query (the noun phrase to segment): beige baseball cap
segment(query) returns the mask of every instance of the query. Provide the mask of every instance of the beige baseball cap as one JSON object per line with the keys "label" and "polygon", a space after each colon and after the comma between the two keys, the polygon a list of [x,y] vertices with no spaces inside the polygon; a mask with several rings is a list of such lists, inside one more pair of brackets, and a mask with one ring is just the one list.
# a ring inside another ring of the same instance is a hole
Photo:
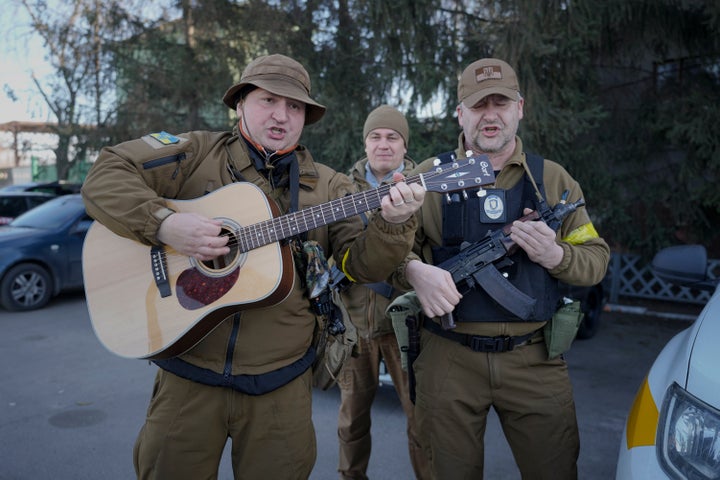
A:
{"label": "beige baseball cap", "polygon": [[485,97],[492,94],[500,94],[514,101],[520,100],[517,76],[511,66],[502,60],[491,58],[485,58],[472,63],[462,73],[458,86],[458,101],[468,107],[472,107]]}
{"label": "beige baseball cap", "polygon": [[240,82],[229,88],[223,98],[223,102],[231,109],[235,110],[242,88],[248,85],[253,85],[277,95],[300,101],[306,104],[306,114],[305,125],[319,121],[326,111],[326,107],[316,102],[310,97],[311,85],[309,74],[303,66],[295,60],[286,56],[278,54],[273,54],[256,58],[246,66],[241,76]]}

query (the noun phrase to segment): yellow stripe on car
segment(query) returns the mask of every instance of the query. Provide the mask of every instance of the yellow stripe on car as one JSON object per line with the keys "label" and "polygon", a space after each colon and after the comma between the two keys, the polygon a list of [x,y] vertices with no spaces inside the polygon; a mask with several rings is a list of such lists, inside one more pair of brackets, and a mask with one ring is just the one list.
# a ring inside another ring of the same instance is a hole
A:
{"label": "yellow stripe on car", "polygon": [[640,446],[650,446],[655,445],[656,434],[658,422],[659,412],[650,390],[647,377],[646,377],[637,394],[627,420],[626,437],[628,449]]}

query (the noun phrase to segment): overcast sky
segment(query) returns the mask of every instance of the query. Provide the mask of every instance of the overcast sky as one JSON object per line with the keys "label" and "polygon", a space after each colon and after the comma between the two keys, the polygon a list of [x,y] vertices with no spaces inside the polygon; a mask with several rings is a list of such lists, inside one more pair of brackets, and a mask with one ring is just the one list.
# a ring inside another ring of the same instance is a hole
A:
{"label": "overcast sky", "polygon": [[[48,111],[31,79],[31,72],[35,71],[37,76],[41,78],[49,73],[49,69],[44,59],[44,51],[38,36],[32,34],[29,24],[30,20],[24,8],[14,0],[0,0],[0,67],[0,123],[16,120],[23,121],[46,121],[55,119],[48,117]],[[15,101],[11,100],[10,91],[17,97]]]}

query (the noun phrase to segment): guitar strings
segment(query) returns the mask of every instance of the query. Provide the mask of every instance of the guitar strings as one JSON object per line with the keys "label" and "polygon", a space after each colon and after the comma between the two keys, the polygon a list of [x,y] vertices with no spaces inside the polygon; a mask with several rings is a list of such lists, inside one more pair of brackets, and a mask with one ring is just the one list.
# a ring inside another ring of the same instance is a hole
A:
{"label": "guitar strings", "polygon": [[[361,192],[336,199],[324,204],[319,205],[297,212],[265,220],[229,233],[222,233],[218,236],[230,237],[227,246],[238,249],[242,254],[252,250],[271,243],[282,240],[296,234],[302,233],[379,207],[382,199],[396,182],[383,185],[373,190]],[[405,183],[412,184],[422,182],[426,184],[434,177],[443,173],[447,173],[447,169],[438,169],[406,178]],[[168,253],[164,250],[160,256],[167,258]],[[458,169],[458,164],[454,163],[450,169]],[[283,222],[287,224],[287,228],[283,226]]]}

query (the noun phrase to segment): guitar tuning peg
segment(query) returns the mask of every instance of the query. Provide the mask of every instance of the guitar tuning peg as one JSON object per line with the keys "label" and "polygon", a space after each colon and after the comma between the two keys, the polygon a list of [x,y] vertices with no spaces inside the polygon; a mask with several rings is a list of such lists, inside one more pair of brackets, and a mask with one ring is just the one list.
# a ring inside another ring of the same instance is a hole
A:
{"label": "guitar tuning peg", "polygon": [[433,161],[433,166],[439,166],[441,164],[441,160],[440,159],[436,157]]}
{"label": "guitar tuning peg", "polygon": [[465,153],[466,157],[469,158],[473,157],[474,154],[472,150],[467,150]]}
{"label": "guitar tuning peg", "polygon": [[462,190],[463,199],[466,200],[468,199],[468,195],[466,190]]}
{"label": "guitar tuning peg", "polygon": [[477,193],[477,196],[480,198],[482,198],[486,196],[487,194],[487,190],[483,189],[485,188],[480,187]]}
{"label": "guitar tuning peg", "polygon": [[446,202],[447,204],[451,204],[452,202],[452,198],[450,194],[448,193],[445,194]]}

